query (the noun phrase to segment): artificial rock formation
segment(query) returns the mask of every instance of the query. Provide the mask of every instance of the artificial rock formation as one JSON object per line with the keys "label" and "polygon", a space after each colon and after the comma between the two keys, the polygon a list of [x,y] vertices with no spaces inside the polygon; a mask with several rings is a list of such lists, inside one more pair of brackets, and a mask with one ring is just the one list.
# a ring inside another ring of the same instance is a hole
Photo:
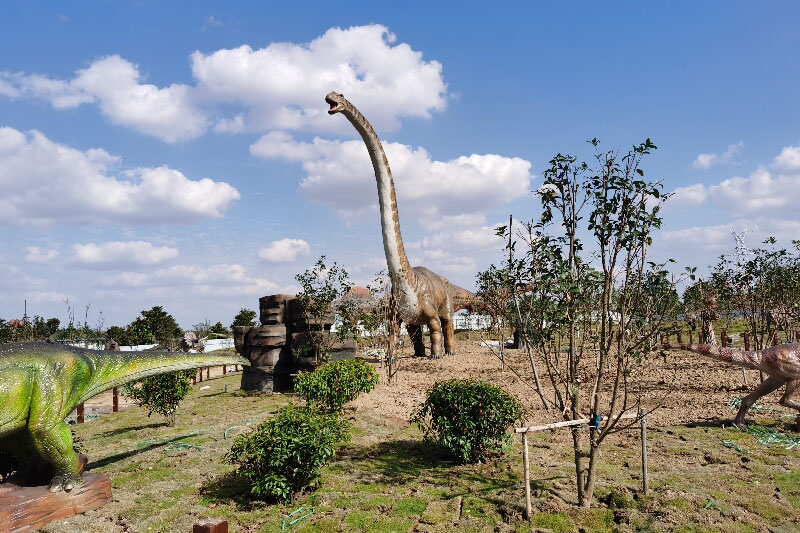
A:
{"label": "artificial rock formation", "polygon": [[[307,348],[310,344],[310,326],[321,325],[327,334],[333,323],[333,316],[326,317],[319,324],[306,319],[299,299],[289,295],[277,294],[259,298],[260,318],[261,326],[238,326],[234,328],[234,338],[236,351],[250,361],[252,365],[243,369],[241,386],[242,390],[256,390],[264,392],[292,392],[292,376],[302,370],[313,370],[317,363],[313,355],[309,357]],[[334,344],[331,351],[330,360],[336,360],[355,356],[355,341]]]}
{"label": "artificial rock formation", "polygon": [[405,252],[401,235],[395,190],[388,161],[377,134],[367,120],[356,107],[339,93],[330,92],[324,100],[330,105],[329,114],[341,113],[350,121],[361,136],[368,150],[377,182],[383,241],[389,274],[392,282],[392,296],[397,306],[399,320],[405,323],[414,346],[415,356],[425,356],[425,349],[422,337],[422,325],[429,328],[431,340],[431,356],[441,358],[443,342],[445,354],[454,354],[453,304],[449,280],[423,267],[411,267]]}

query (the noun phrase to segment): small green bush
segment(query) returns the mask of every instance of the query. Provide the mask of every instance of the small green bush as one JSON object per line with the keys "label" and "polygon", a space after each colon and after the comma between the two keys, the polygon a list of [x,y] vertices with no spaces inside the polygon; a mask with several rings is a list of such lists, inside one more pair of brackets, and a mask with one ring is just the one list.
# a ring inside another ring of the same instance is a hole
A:
{"label": "small green bush", "polygon": [[371,391],[378,383],[378,375],[375,369],[367,362],[361,359],[347,359],[325,364],[313,372],[301,372],[294,379],[294,390],[311,405],[332,411],[340,411],[345,404],[357,398],[360,393]]}
{"label": "small green bush", "polygon": [[318,476],[318,470],[334,457],[337,442],[349,440],[348,425],[338,415],[317,410],[310,407],[295,407],[290,404],[248,433],[237,436],[225,459],[229,463],[237,465],[237,472],[249,481],[252,494],[259,498],[285,502],[292,501],[296,494],[311,485]]}
{"label": "small green bush", "polygon": [[416,423],[423,432],[425,441],[437,443],[449,450],[458,462],[472,463],[484,460],[489,454],[501,452],[511,440],[506,428],[521,418],[521,406],[515,398],[497,386],[471,379],[463,380],[453,379],[448,381],[438,382],[427,393],[425,402],[418,407],[412,415],[411,422]]}
{"label": "small green bush", "polygon": [[148,409],[148,417],[154,412],[166,417],[169,425],[174,425],[176,410],[180,402],[188,394],[192,377],[196,374],[196,370],[185,370],[176,372],[155,375],[134,383],[126,385],[120,390],[123,396],[132,399],[139,405]]}

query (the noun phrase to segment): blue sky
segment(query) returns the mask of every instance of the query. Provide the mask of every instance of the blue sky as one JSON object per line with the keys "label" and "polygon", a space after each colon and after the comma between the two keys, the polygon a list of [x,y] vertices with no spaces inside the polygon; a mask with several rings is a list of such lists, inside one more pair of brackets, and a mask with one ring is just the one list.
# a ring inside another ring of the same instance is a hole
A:
{"label": "blue sky", "polygon": [[206,320],[228,324],[241,307],[256,308],[259,295],[296,290],[294,277],[323,254],[348,270],[354,282],[365,285],[384,267],[375,184],[363,144],[344,117],[326,115],[325,93],[342,91],[370,120],[384,142],[395,177],[403,236],[412,264],[425,266],[472,290],[476,273],[503,259],[492,228],[509,219],[527,220],[538,216],[538,200],[532,195],[549,160],[558,152],[590,157],[585,141],[598,136],[606,149],[624,148],[650,137],[659,148],[644,164],[646,175],[675,193],[664,210],[664,227],[654,241],[653,256],[706,270],[735,245],[729,230],[749,229],[745,243],[753,247],[772,234],[787,248],[800,234],[800,215],[794,207],[800,176],[800,31],[800,7],[794,2],[543,3],[509,2],[491,6],[475,2],[397,3],[171,2],[6,3],[0,17],[0,247],[0,318],[21,318],[25,299],[29,314],[67,319],[66,299],[82,321],[87,304],[89,324],[127,325],[143,310],[162,304],[185,328]]}

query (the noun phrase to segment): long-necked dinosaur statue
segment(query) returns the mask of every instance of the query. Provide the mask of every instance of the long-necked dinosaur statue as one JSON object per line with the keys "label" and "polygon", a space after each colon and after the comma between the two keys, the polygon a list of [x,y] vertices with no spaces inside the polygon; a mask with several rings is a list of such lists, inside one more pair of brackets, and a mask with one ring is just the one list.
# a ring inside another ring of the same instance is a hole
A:
{"label": "long-necked dinosaur statue", "polygon": [[[743,399],[734,421],[737,425],[741,425],[748,410],[758,399],[786,385],[785,391],[780,401],[781,405],[800,411],[800,343],[792,343],[777,345],[758,351],[748,351],[706,344],[667,344],[662,345],[667,349],[680,349],[693,352],[735,365],[751,369],[759,370],[768,376],[757,388]],[[800,412],[796,420],[800,426]]]}
{"label": "long-necked dinosaur statue", "polygon": [[366,144],[373,167],[377,183],[383,241],[389,274],[392,282],[392,295],[397,304],[399,319],[404,323],[413,342],[416,357],[426,355],[422,337],[422,325],[428,326],[431,338],[431,356],[441,358],[443,341],[445,354],[450,355],[454,353],[453,304],[449,280],[423,267],[411,267],[405,253],[401,233],[394,184],[388,161],[379,139],[371,125],[358,109],[341,94],[331,91],[324,100],[330,105],[329,114],[342,113],[354,126]]}
{"label": "long-necked dinosaur statue", "polygon": [[53,476],[49,486],[51,492],[71,490],[80,480],[80,460],[73,447],[72,435],[65,419],[75,407],[92,397],[110,388],[153,375],[187,369],[233,364],[250,365],[249,361],[239,356],[150,352],[126,352],[91,350],[42,342],[0,344],[0,447],[13,455],[21,462],[33,463],[37,457],[52,466]]}

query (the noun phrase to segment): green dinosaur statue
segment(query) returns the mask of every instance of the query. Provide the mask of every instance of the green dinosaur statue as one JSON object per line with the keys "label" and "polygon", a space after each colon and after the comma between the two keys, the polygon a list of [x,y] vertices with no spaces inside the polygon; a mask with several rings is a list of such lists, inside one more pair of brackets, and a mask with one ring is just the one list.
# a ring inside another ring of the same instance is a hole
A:
{"label": "green dinosaur statue", "polygon": [[154,375],[188,369],[230,364],[249,365],[249,361],[239,356],[216,356],[212,354],[191,354],[156,352],[125,352],[92,350],[41,342],[0,344],[0,447],[23,461],[37,455],[45,462],[52,466],[54,475],[49,485],[50,492],[69,491],[81,481],[79,458],[73,447],[72,434],[64,419],[80,404],[107,389]]}

